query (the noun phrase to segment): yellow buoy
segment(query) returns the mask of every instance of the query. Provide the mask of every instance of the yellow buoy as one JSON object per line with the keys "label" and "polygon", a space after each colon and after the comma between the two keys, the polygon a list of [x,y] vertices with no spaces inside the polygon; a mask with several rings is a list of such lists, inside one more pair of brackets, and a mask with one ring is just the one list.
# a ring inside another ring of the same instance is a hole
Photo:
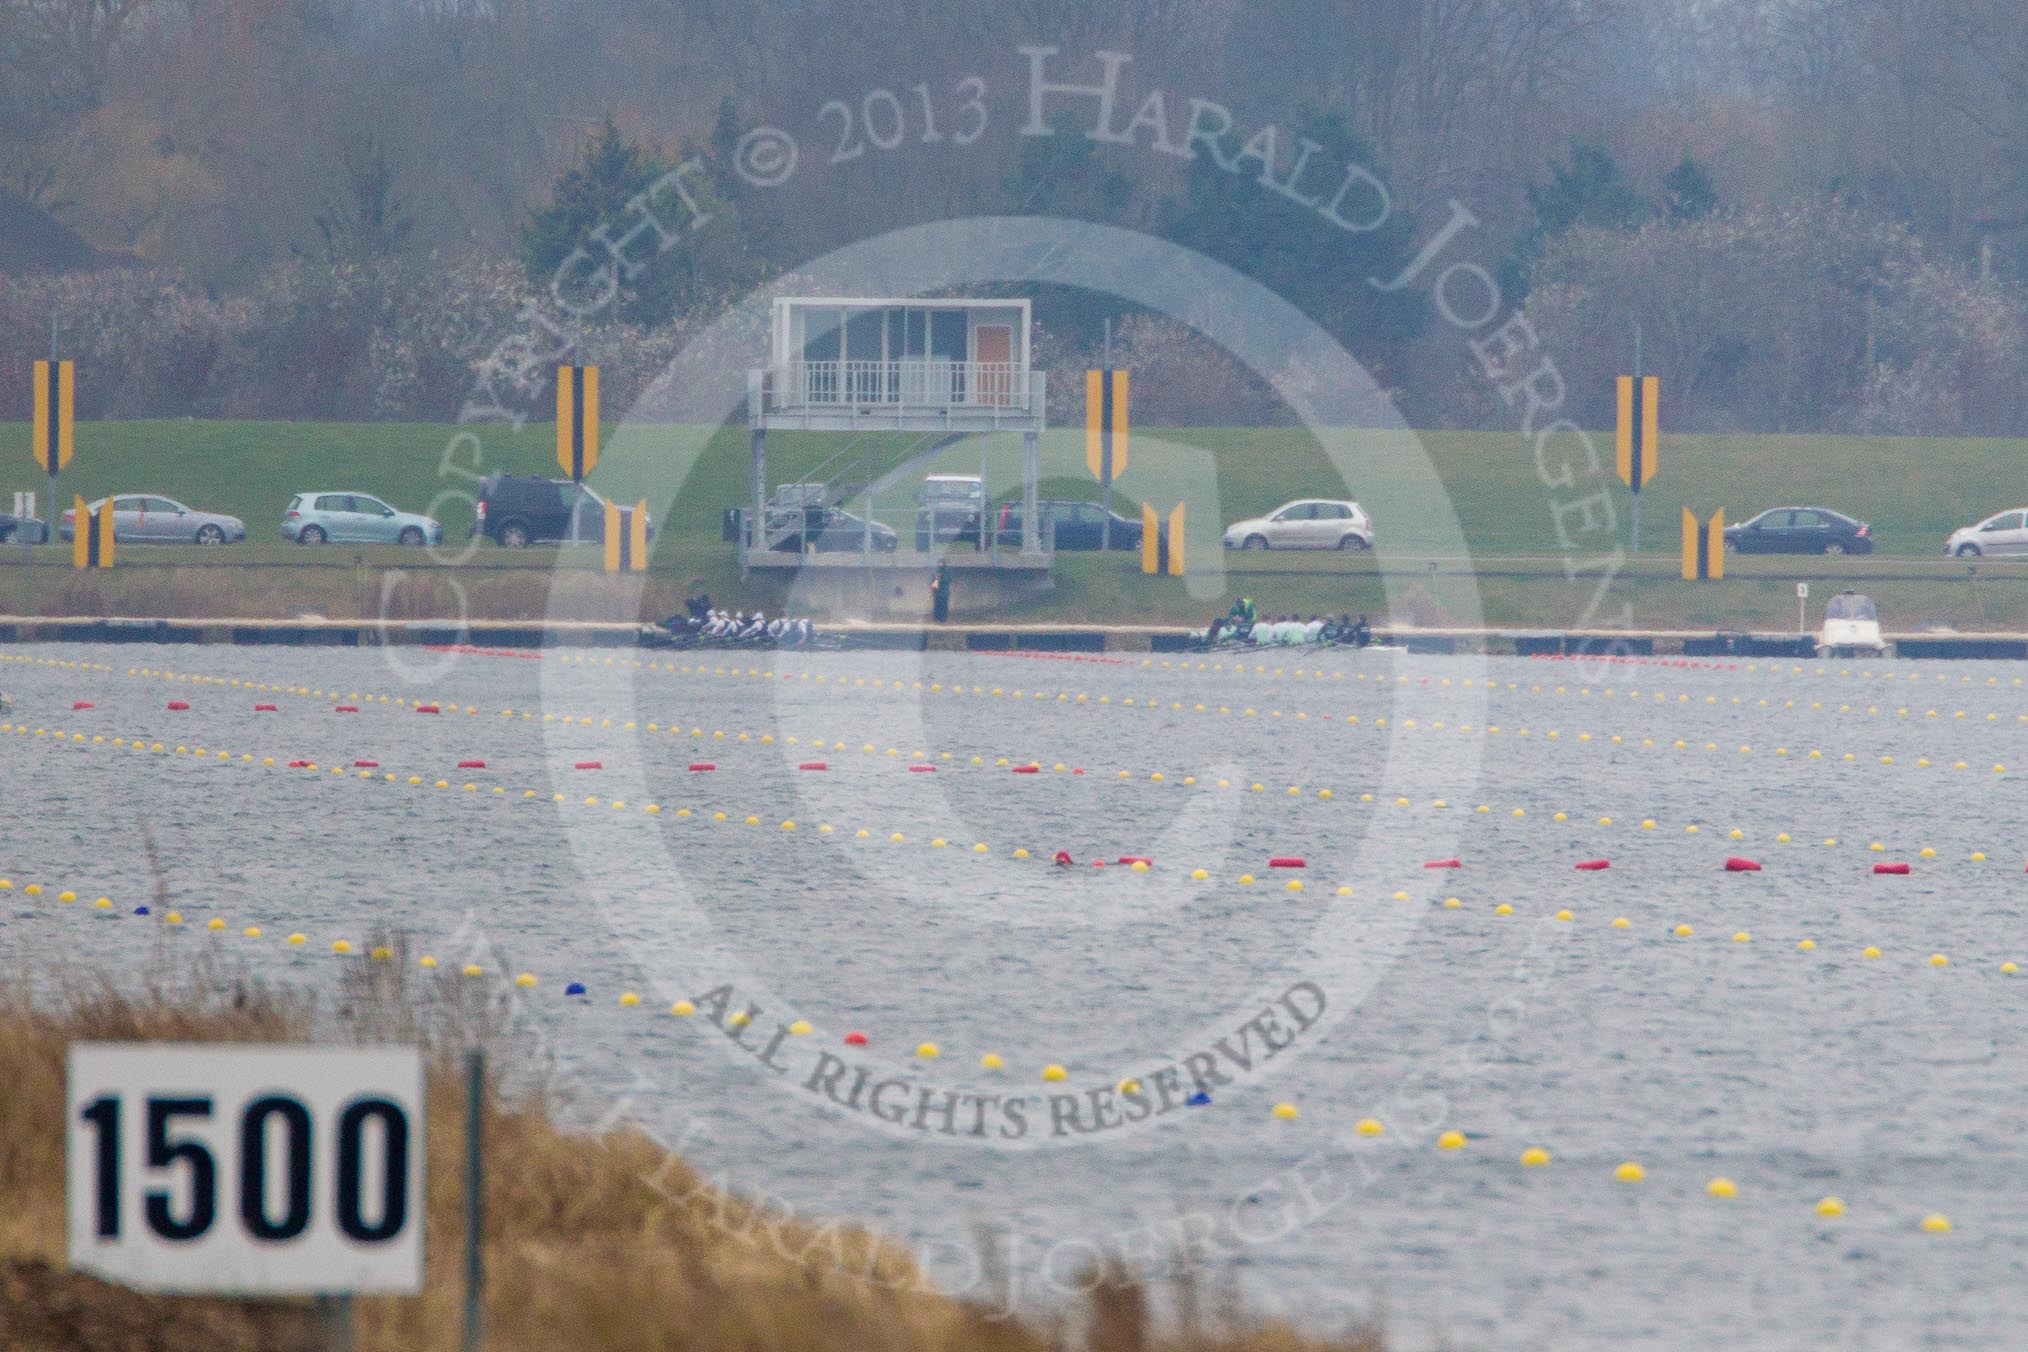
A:
{"label": "yellow buoy", "polygon": [[1549,1151],[1540,1147],[1530,1147],[1522,1152],[1519,1161],[1522,1166],[1528,1168],[1534,1168],[1545,1167],[1551,1163],[1552,1157]]}
{"label": "yellow buoy", "polygon": [[1622,1183],[1639,1183],[1645,1180],[1645,1171],[1639,1163],[1632,1161],[1622,1162],[1616,1169],[1614,1175],[1615,1180]]}
{"label": "yellow buoy", "polygon": [[1711,1179],[1707,1185],[1706,1190],[1711,1197],[1722,1199],[1728,1199],[1736,1197],[1738,1192],[1737,1185],[1731,1180],[1722,1176]]}
{"label": "yellow buoy", "polygon": [[630,990],[621,994],[618,1003],[624,1007],[634,1007],[640,1005],[640,998],[638,994]]}
{"label": "yellow buoy", "polygon": [[1686,923],[1681,923],[1676,926],[1674,930],[1676,937],[1686,938],[1691,937],[1694,933],[1693,927]]}
{"label": "yellow buoy", "polygon": [[1295,1104],[1288,1102],[1280,1102],[1273,1107],[1273,1115],[1279,1120],[1294,1120],[1299,1116],[1299,1110]]}
{"label": "yellow buoy", "polygon": [[1463,1132],[1453,1130],[1444,1132],[1438,1139],[1437,1147],[1442,1150],[1461,1150],[1467,1145],[1467,1139]]}
{"label": "yellow buoy", "polygon": [[533,973],[523,972],[516,975],[516,985],[521,988],[533,988],[538,985],[538,979]]}
{"label": "yellow buoy", "polygon": [[918,1045],[915,1054],[919,1059],[934,1059],[940,1055],[940,1050],[936,1043],[927,1041]]}
{"label": "yellow buoy", "polygon": [[1819,1217],[1828,1219],[1842,1217],[1845,1213],[1845,1206],[1841,1199],[1834,1196],[1828,1196],[1821,1199],[1816,1206],[1816,1213]]}
{"label": "yellow buoy", "polygon": [[1815,941],[1808,938],[1804,938],[1798,942],[1797,947],[1800,951],[1813,951],[1816,946]]}
{"label": "yellow buoy", "polygon": [[1949,965],[1949,959],[1945,954],[1939,953],[1933,953],[1929,959],[1929,964],[1933,967],[1942,967]]}
{"label": "yellow buoy", "polygon": [[1631,922],[1629,918],[1623,916],[1614,918],[1611,923],[1611,927],[1615,929],[1626,929],[1631,927]]}
{"label": "yellow buoy", "polygon": [[981,1067],[988,1070],[998,1070],[1004,1067],[1004,1060],[999,1054],[989,1052],[982,1056],[980,1062]]}
{"label": "yellow buoy", "polygon": [[1873,946],[1868,946],[1862,952],[1861,956],[1865,959],[1879,959],[1882,955],[1881,950],[1877,947]]}
{"label": "yellow buoy", "polygon": [[1504,916],[1513,914],[1514,908],[1511,904],[1503,902],[1494,907],[1494,914]]}
{"label": "yellow buoy", "polygon": [[1923,1218],[1920,1224],[1922,1230],[1929,1233],[1949,1233],[1952,1229],[1952,1225],[1948,1218],[1939,1213],[1931,1213]]}
{"label": "yellow buoy", "polygon": [[682,1017],[692,1016],[695,1012],[695,1006],[689,1000],[678,1000],[671,1005],[671,1015]]}
{"label": "yellow buoy", "polygon": [[1060,1082],[1067,1079],[1067,1071],[1060,1065],[1052,1063],[1044,1067],[1041,1073],[1043,1080],[1051,1082]]}
{"label": "yellow buoy", "polygon": [[1354,1129],[1358,1135],[1370,1137],[1380,1137],[1384,1132],[1383,1124],[1377,1119],[1366,1117],[1356,1123]]}

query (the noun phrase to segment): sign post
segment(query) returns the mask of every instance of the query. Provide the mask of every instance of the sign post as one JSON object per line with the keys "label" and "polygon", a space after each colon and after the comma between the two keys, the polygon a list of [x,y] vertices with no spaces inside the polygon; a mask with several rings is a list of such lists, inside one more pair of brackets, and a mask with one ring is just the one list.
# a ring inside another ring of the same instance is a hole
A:
{"label": "sign post", "polygon": [[[571,478],[575,490],[597,463],[599,456],[599,367],[586,365],[570,365],[559,368],[556,389],[557,459],[561,470]],[[571,507],[570,541],[578,541],[582,494],[574,491]]]}
{"label": "sign post", "polygon": [[1809,593],[1809,587],[1807,582],[1797,582],[1796,587],[1796,593],[1799,604],[1799,621],[1798,630],[1799,634],[1807,634],[1807,600]]}
{"label": "sign post", "polygon": [[1088,468],[1102,485],[1104,510],[1101,545],[1102,550],[1111,550],[1111,496],[1113,479],[1127,468],[1129,429],[1129,372],[1109,367],[1087,371],[1087,409],[1086,452]]}
{"label": "sign post", "polygon": [[49,500],[52,516],[47,541],[54,544],[57,539],[54,517],[56,512],[58,471],[72,462],[74,446],[74,362],[67,360],[38,360],[33,365],[32,455],[50,478]]}
{"label": "sign post", "polygon": [[1683,580],[1722,580],[1724,576],[1724,512],[1721,508],[1706,522],[1701,522],[1691,510],[1686,507],[1682,511],[1682,550],[1681,575]]}
{"label": "sign post", "polygon": [[419,1049],[139,1043],[73,1045],[68,1060],[67,1167],[68,1247],[72,1268],[145,1291],[239,1295],[413,1294],[421,1290],[423,1271],[425,1125],[423,1068]]}
{"label": "sign post", "polygon": [[622,508],[617,503],[607,502],[604,509],[603,555],[605,571],[609,573],[646,571],[647,563],[647,536],[648,518],[647,505],[644,499],[629,508]]}
{"label": "sign post", "polygon": [[1631,490],[1633,502],[1631,549],[1637,554],[1640,547],[1640,492],[1659,470],[1658,427],[1658,378],[1651,376],[1619,376],[1617,380],[1617,472]]}
{"label": "sign post", "polygon": [[1187,504],[1179,503],[1164,521],[1151,504],[1143,502],[1142,573],[1150,575],[1184,576],[1186,559],[1184,527]]}
{"label": "sign post", "polygon": [[73,567],[79,570],[113,568],[115,560],[114,498],[110,495],[103,499],[97,512],[91,512],[83,499],[74,495]]}

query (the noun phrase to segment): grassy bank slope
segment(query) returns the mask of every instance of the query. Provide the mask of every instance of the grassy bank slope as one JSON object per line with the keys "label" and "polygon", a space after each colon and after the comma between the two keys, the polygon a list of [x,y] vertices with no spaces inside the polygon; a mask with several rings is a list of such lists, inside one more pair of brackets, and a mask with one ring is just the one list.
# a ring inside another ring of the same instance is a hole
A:
{"label": "grassy bank slope", "polygon": [[[718,1191],[642,1135],[628,1131],[594,1139],[560,1130],[538,1102],[495,1102],[487,1108],[486,1346],[494,1352],[584,1352],[588,1349],[740,1349],[767,1352],[1053,1352],[1065,1327],[1084,1326],[1101,1352],[1384,1352],[1377,1333],[1316,1342],[1277,1326],[1235,1326],[1184,1336],[1150,1328],[1143,1294],[1124,1278],[1101,1284],[1082,1308],[1059,1312],[1048,1334],[929,1290],[905,1252],[860,1230],[795,1222]],[[10,1084],[0,1108],[0,1343],[12,1352],[94,1352],[114,1348],[201,1348],[217,1352],[320,1347],[307,1304],[144,1296],[69,1272],[65,1261],[64,1056],[71,1041],[296,1041],[321,1030],[326,1039],[413,1040],[419,1026],[486,1032],[500,1017],[462,978],[412,987],[401,962],[363,963],[347,977],[338,1016],[218,973],[130,998],[103,986],[77,987],[54,1009],[0,996],[0,1063]],[[427,1287],[419,1297],[361,1299],[355,1320],[359,1352],[427,1352],[459,1346],[463,1089],[439,1057],[429,1083]]]}
{"label": "grassy bank slope", "polygon": [[[554,432],[548,424],[475,429],[466,441],[451,427],[405,424],[299,424],[170,421],[80,424],[77,455],[61,492],[155,491],[244,517],[255,540],[274,540],[282,506],[298,490],[358,487],[415,510],[471,482],[459,469],[553,471]],[[1949,530],[2028,499],[2028,440],[1803,436],[1664,436],[1661,473],[1643,496],[1643,546],[1662,554],[1675,550],[1681,506],[1707,513],[1723,505],[1733,521],[1767,506],[1800,501],[1828,505],[1873,522],[1884,554],[1935,555]],[[1473,555],[1562,555],[1553,504],[1609,486],[1623,521],[1629,498],[1610,474],[1610,436],[1599,439],[1607,470],[1561,490],[1544,485],[1529,440],[1506,433],[1424,433],[1413,441],[1375,432],[1352,435],[1351,493],[1369,506],[1390,548],[1420,553],[1442,540],[1412,509],[1422,500],[1414,485],[1423,462],[1435,469]],[[1291,497],[1345,493],[1337,472],[1303,429],[1136,429],[1132,461],[1118,492],[1129,508],[1146,496],[1166,507],[1185,487],[1206,527],[1271,507]],[[627,499],[649,492],[688,466],[671,525],[716,539],[720,510],[745,498],[748,469],[745,431],[630,425],[612,430],[595,483]],[[842,437],[776,432],[769,440],[771,480],[790,480],[847,445]],[[1096,496],[1083,462],[1081,431],[1050,432],[1044,452],[1050,491]],[[0,423],[0,491],[46,488],[27,455],[28,429]],[[1170,448],[1206,452],[1216,472],[1216,502],[1205,502],[1200,470]],[[446,498],[437,509],[453,538],[461,539],[471,522],[464,503]],[[977,472],[978,442],[948,451],[938,468]],[[874,456],[894,439],[857,441]],[[1016,458],[996,452],[995,481]],[[882,507],[905,507],[906,483]]]}
{"label": "grassy bank slope", "polygon": [[[1199,623],[1244,592],[1272,611],[1353,611],[1428,624],[1482,619],[1506,627],[1604,626],[1789,629],[1796,623],[1793,582],[1816,583],[1811,615],[1841,586],[1869,589],[1892,628],[2028,629],[2028,563],[1986,560],[1976,580],[1939,553],[1947,530],[2028,498],[2028,441],[1806,437],[1665,438],[1661,475],[1643,497],[1645,552],[1597,596],[1598,565],[1624,537],[1628,495],[1609,473],[1546,488],[1530,445],[1512,434],[1357,434],[1347,438],[1351,488],[1378,521],[1386,556],[1222,553],[1221,524],[1299,496],[1346,492],[1334,464],[1301,429],[1139,430],[1118,505],[1188,500],[1192,582],[1142,579],[1133,557],[1060,556],[1053,592],[989,614],[970,610],[961,587],[958,616],[1009,620]],[[63,491],[154,490],[245,518],[254,543],[209,553],[190,547],[131,549],[110,576],[71,577],[53,549],[28,569],[18,551],[0,549],[0,613],[63,614],[454,617],[461,612],[483,618],[637,618],[621,589],[593,575],[593,551],[479,549],[454,579],[417,551],[342,548],[308,551],[278,543],[279,512],[296,490],[360,487],[441,517],[454,543],[469,531],[469,468],[553,472],[551,427],[487,428],[462,441],[451,428],[415,424],[87,423]],[[779,580],[743,579],[718,529],[722,509],[745,497],[749,466],[745,432],[649,425],[615,429],[594,480],[614,497],[662,499],[680,482],[657,542],[641,616],[670,614],[694,580],[728,603],[780,610],[788,599]],[[1872,520],[1883,551],[1870,559],[1739,559],[1724,584],[1685,585],[1674,578],[1680,508],[1686,501],[1701,514],[1725,505],[1735,519],[1770,502],[1824,502]],[[776,433],[769,439],[770,479],[792,480],[829,461],[826,478],[852,475],[835,457],[848,444],[876,473],[896,440]],[[1043,444],[1046,495],[1093,496],[1079,433],[1055,431]],[[1559,540],[1556,505],[1603,491],[1620,517],[1617,529]],[[26,428],[0,425],[0,489],[39,487],[26,453]],[[1016,446],[989,443],[995,495],[1012,495]],[[979,441],[948,450],[933,468],[977,472]],[[908,523],[906,479],[875,505],[896,526]],[[185,566],[226,562],[260,566],[222,570]],[[1453,511],[1468,559],[1444,521]],[[549,572],[565,571],[554,597]]]}

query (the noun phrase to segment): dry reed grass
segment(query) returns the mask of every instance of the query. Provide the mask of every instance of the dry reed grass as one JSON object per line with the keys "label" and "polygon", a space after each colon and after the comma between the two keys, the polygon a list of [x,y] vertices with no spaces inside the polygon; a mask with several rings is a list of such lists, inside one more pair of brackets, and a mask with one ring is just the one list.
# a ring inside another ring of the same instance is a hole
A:
{"label": "dry reed grass", "polygon": [[[1051,1314],[1043,1327],[1004,1318],[927,1288],[907,1252],[862,1230],[787,1220],[714,1188],[637,1130],[590,1136],[560,1130],[537,1089],[510,1101],[489,1094],[487,1112],[486,1346],[494,1352],[607,1349],[740,1349],[744,1352],[1258,1352],[1385,1352],[1377,1329],[1317,1342],[1284,1327],[1224,1319],[1218,1329],[1157,1330],[1146,1290],[1129,1271],[1108,1267],[1079,1306]],[[504,1047],[506,998],[459,978],[425,979],[400,960],[356,963],[335,999],[323,1001],[263,985],[242,971],[200,962],[126,993],[102,978],[47,979],[34,997],[23,980],[0,984],[0,1201],[0,1348],[47,1352],[132,1348],[229,1352],[316,1347],[321,1332],[307,1304],[145,1296],[66,1271],[62,1121],[66,1048],[74,1041],[418,1041],[430,1051],[425,1291],[415,1298],[361,1298],[354,1323],[359,1352],[456,1348],[461,1307],[463,1085],[448,1049],[474,1042]]]}

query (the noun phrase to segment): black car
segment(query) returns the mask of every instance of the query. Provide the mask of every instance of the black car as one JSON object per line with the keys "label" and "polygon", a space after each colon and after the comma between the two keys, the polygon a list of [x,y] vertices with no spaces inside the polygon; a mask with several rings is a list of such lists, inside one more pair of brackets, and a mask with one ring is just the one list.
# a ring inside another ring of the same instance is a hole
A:
{"label": "black car", "polygon": [[[1079,500],[1041,500],[1038,504],[1045,537],[1053,524],[1055,548],[1059,550],[1096,550],[1102,547],[1107,512],[1100,504]],[[1010,502],[999,507],[996,522],[999,543],[1003,547],[1018,547],[1022,541],[1023,509],[1020,504]],[[1117,550],[1133,550],[1140,548],[1143,532],[1142,522],[1111,513],[1111,547]]]}
{"label": "black car", "polygon": [[590,488],[570,481],[500,473],[482,480],[475,509],[474,534],[482,533],[502,547],[522,548],[534,543],[572,540],[571,518],[574,507],[578,517],[575,539],[595,543],[603,540],[606,501]]}
{"label": "black car", "polygon": [[1875,542],[1869,525],[1829,509],[1817,507],[1780,507],[1762,512],[1752,519],[1726,528],[1724,535],[1726,550],[1739,553],[1864,554],[1873,552]]}
{"label": "black car", "polygon": [[[842,509],[814,507],[802,508],[800,525],[795,511],[769,513],[768,547],[779,552],[803,553],[807,537],[811,551],[828,553],[859,552],[866,547],[868,522],[863,518]],[[871,523],[871,547],[876,552],[892,552],[898,548],[898,531],[876,521]]]}
{"label": "black car", "polygon": [[15,541],[26,544],[46,543],[48,538],[47,524],[35,517],[17,517],[10,513],[0,513],[0,543]]}

